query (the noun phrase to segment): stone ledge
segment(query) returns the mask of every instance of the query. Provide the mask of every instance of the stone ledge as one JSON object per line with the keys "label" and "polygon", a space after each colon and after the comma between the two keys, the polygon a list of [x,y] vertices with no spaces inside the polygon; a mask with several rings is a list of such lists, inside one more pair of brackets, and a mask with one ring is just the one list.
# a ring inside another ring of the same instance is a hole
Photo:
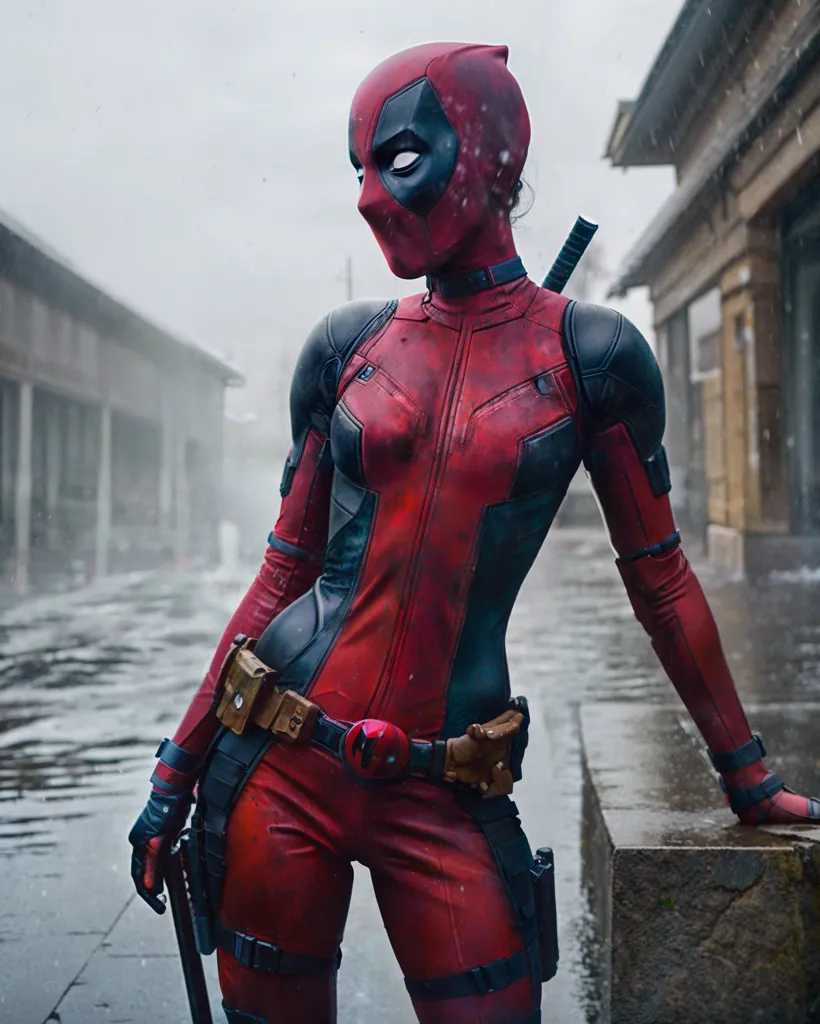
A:
{"label": "stone ledge", "polygon": [[[584,774],[583,871],[600,946],[601,1024],[813,1024],[820,1020],[820,832],[811,828],[756,829],[739,826],[727,808],[708,760],[679,707],[601,703],[581,709]],[[818,704],[758,708],[752,719],[773,749],[790,750],[789,758],[768,757],[768,763],[801,791],[820,792],[816,745]]]}

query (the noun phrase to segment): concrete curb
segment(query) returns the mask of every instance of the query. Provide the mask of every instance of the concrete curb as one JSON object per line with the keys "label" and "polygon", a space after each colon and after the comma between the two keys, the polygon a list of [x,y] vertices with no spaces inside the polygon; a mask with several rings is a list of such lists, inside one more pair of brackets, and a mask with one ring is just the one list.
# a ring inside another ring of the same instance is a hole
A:
{"label": "concrete curb", "polygon": [[[584,807],[582,833],[585,883],[600,942],[601,1024],[805,1024],[820,1021],[820,829],[749,829],[733,823],[711,771],[692,738],[683,730],[679,708],[603,704],[581,709],[584,764]],[[802,711],[782,706],[757,713],[770,734],[778,716],[793,734],[796,723],[808,720]]]}

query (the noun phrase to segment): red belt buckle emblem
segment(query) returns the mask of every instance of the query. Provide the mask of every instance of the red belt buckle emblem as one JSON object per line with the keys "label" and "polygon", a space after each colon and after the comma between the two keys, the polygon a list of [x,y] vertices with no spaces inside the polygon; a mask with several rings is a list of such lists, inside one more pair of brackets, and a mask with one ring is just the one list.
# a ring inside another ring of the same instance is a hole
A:
{"label": "red belt buckle emblem", "polygon": [[341,747],[341,757],[346,768],[359,777],[370,780],[393,779],[406,776],[410,765],[411,741],[403,730],[387,722],[373,719],[365,719],[351,725],[343,736]]}

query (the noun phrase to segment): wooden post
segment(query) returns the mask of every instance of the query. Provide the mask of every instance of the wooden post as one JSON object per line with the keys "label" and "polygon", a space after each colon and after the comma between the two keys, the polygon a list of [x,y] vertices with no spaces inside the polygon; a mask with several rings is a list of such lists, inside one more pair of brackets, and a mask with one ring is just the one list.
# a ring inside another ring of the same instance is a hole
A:
{"label": "wooden post", "polygon": [[176,516],[174,536],[174,554],[176,567],[182,569],[187,567],[188,561],[190,533],[190,522],[189,489],[187,475],[187,445],[184,431],[180,431],[175,441],[175,460],[174,473]]}
{"label": "wooden post", "polygon": [[[60,409],[56,400],[52,398],[48,401],[46,409],[46,513],[47,517],[46,528],[47,544],[49,553],[58,549],[60,538],[60,532],[57,517],[61,471],[61,456]],[[69,420],[66,424],[66,429],[71,429],[72,424]],[[72,425],[77,426],[76,422]]]}
{"label": "wooden post", "polygon": [[[14,421],[14,413],[13,392],[11,383],[0,382],[0,543],[11,545],[10,531],[14,518],[15,489],[14,460],[13,448],[16,438],[16,431]],[[0,550],[0,560],[5,553]]]}
{"label": "wooden post", "polygon": [[96,573],[97,577],[107,575],[109,570],[109,559],[112,524],[112,448],[111,425],[111,408],[107,404],[100,407],[97,497],[96,545]]}
{"label": "wooden post", "polygon": [[170,553],[176,547],[173,529],[175,460],[175,419],[173,406],[168,393],[168,382],[163,382],[163,391],[161,407],[161,440],[159,494],[159,525],[163,548]]}
{"label": "wooden post", "polygon": [[29,588],[29,576],[31,520],[32,473],[33,399],[33,385],[29,380],[20,383],[19,401],[18,444],[15,501],[16,565],[14,583],[16,593],[25,594]]}
{"label": "wooden post", "polygon": [[724,433],[727,505],[726,525],[735,530],[742,531],[746,529],[746,499],[748,474],[747,443],[747,405],[746,330],[749,304],[746,292],[739,290],[727,295],[728,288],[735,282],[726,275],[723,282],[723,380],[723,429]]}

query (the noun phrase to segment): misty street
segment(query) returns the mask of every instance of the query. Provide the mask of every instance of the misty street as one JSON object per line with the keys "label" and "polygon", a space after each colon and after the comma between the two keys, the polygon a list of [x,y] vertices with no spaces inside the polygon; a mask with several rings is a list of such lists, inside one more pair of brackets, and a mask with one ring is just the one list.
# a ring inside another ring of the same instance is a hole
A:
{"label": "misty street", "polygon": [[[126,835],[145,798],[157,741],[172,731],[247,580],[214,572],[184,575],[134,574],[99,582],[86,589],[27,600],[0,617],[0,864],[0,948],[3,958],[0,1021],[17,1024],[168,1021],[183,1024],[187,1011],[169,916],[157,918],[133,893]],[[672,703],[676,699],[630,609],[601,528],[555,530],[523,589],[507,635],[514,691],[528,695],[534,713],[524,779],[514,794],[532,845],[556,848],[562,960],[558,977],[544,988],[544,1020],[570,1024],[596,1019],[590,936],[580,878],[581,763],[576,718],[578,703],[600,699]],[[820,691],[820,626],[810,608],[817,574],[799,572],[770,577],[753,590],[743,583],[727,581],[705,569],[701,570],[741,692],[749,703],[817,701]],[[339,982],[340,1022],[408,1024],[414,1017],[373,901],[365,871],[357,875]],[[215,958],[208,958],[211,995],[218,1008]]]}
{"label": "misty street", "polygon": [[[507,698],[501,633],[527,567],[505,638],[513,694],[529,698],[530,742],[514,798],[532,849],[554,848],[561,964],[535,1011],[536,949],[550,949],[554,910],[511,821],[483,819],[470,862],[450,820],[413,832],[429,807],[413,803],[406,836],[392,801],[387,846],[371,859],[358,839],[379,840],[364,814],[339,848],[370,863],[415,1004],[414,1012],[365,868],[358,863],[337,988],[339,1024],[481,1021],[556,1024],[820,1024],[820,0],[579,0],[573,3],[417,0],[400,8],[370,0],[224,3],[0,2],[0,1024],[184,1024],[191,1019],[170,911],[158,917],[135,892],[128,833],[133,829],[137,889],[149,888],[155,839],[177,834],[215,723],[206,699],[187,708],[263,556],[262,574],[231,629],[256,636],[277,617],[258,655],[330,718],[385,717],[382,737],[325,722],[312,739],[361,749],[364,774],[411,759],[415,776],[502,780],[515,760],[458,733]],[[230,862],[220,933],[227,1003],[223,1013],[216,956],[204,958],[214,1021],[334,1020],[323,920],[351,877],[331,839],[349,811],[317,763],[315,777],[290,761],[231,834],[231,854],[207,848],[211,883]],[[224,706],[276,730],[314,728],[316,708],[256,699],[258,674],[244,676]],[[291,848],[277,831],[277,800],[303,811],[314,796],[329,806],[304,815]],[[486,872],[497,867],[512,901],[519,931],[500,926]],[[218,796],[208,796],[210,840],[225,830]],[[228,794],[237,760],[207,780]],[[411,746],[393,727],[447,743]],[[157,788],[150,790],[158,744],[166,737]]]}

